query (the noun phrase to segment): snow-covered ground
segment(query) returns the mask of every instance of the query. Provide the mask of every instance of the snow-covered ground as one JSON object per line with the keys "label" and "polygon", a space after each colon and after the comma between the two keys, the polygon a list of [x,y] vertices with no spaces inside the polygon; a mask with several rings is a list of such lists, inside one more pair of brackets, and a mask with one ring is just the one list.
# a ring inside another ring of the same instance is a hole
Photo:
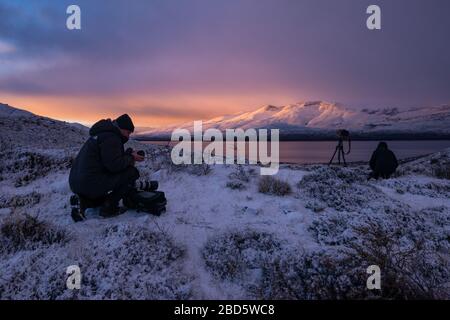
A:
{"label": "snow-covered ground", "polygon": [[[450,149],[400,166],[397,177],[383,181],[366,181],[368,166],[335,167],[282,165],[274,180],[261,180],[258,167],[230,165],[175,166],[170,161],[168,148],[131,143],[132,147],[146,150],[146,161],[138,165],[142,176],[158,180],[168,200],[167,212],[158,217],[132,211],[115,218],[104,219],[97,216],[95,210],[89,210],[90,220],[75,224],[70,217],[68,174],[71,162],[86,135],[81,128],[69,129],[67,135],[58,129],[69,125],[56,122],[56,131],[44,121],[31,122],[27,114],[10,123],[3,119],[2,133],[9,131],[8,140],[4,140],[0,156],[0,299],[131,299],[323,299],[346,298],[450,298],[449,268],[450,230]],[[371,291],[366,288],[367,266],[377,264],[382,270],[382,291]],[[71,265],[79,265],[82,273],[81,290],[66,289],[66,268]],[[54,140],[55,149],[43,148],[41,142],[33,138],[37,131]],[[14,130],[24,119],[28,122]]]}

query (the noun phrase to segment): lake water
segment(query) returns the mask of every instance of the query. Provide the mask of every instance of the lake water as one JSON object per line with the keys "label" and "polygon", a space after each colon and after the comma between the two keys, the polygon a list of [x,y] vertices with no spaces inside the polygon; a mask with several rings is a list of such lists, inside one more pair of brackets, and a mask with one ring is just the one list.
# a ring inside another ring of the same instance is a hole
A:
{"label": "lake water", "polygon": [[[280,141],[280,162],[297,163],[327,163],[331,158],[335,150],[337,141]],[[398,159],[409,158],[436,152],[450,147],[450,140],[421,140],[419,141],[387,141],[389,147],[396,155]],[[368,161],[372,153],[379,143],[376,141],[352,141],[351,153],[345,157],[347,162],[358,161]],[[178,142],[150,141],[146,141],[145,143],[160,145],[174,145]],[[347,143],[344,144],[345,151],[348,148]],[[334,160],[337,161],[337,154]],[[204,143],[205,146],[210,143]]]}

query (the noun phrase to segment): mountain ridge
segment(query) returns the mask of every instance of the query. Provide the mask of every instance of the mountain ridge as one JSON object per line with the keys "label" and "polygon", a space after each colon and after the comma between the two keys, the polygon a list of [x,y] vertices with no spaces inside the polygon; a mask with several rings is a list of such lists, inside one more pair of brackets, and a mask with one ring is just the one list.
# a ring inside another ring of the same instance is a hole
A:
{"label": "mountain ridge", "polygon": [[[339,103],[332,103],[321,101],[306,101],[283,106],[265,105],[254,110],[219,116],[203,121],[203,130],[214,128],[224,131],[228,129],[280,129],[280,140],[327,140],[336,138],[335,131],[340,128],[350,130],[353,140],[401,140],[450,139],[450,103],[431,107],[419,107],[404,109],[393,107],[389,108],[367,109],[356,110]],[[48,122],[66,124],[79,130],[85,134],[87,128],[79,124],[55,120],[44,116],[36,115],[28,111],[0,103],[0,118],[7,119],[11,124],[11,128],[17,129],[18,124],[14,124],[14,119],[30,119],[34,117],[44,123]],[[134,140],[169,140],[173,130],[178,128],[193,129],[193,122],[183,123],[139,132],[133,135]]]}
{"label": "mountain ridge", "polygon": [[[282,106],[266,105],[251,111],[239,112],[234,114],[215,117],[203,122],[203,130],[214,128],[223,131],[227,129],[280,129],[280,137],[285,140],[302,139],[316,140],[334,138],[336,129],[345,129],[350,130],[355,138],[368,139],[372,138],[415,139],[421,138],[440,139],[450,139],[450,105],[444,105],[429,107],[421,107],[402,109],[394,107],[390,108],[368,109],[357,110],[338,103],[333,103],[322,101],[306,101]],[[174,129],[180,128],[192,131],[194,122],[190,122],[141,132],[134,137],[140,140],[149,140],[169,137]]]}

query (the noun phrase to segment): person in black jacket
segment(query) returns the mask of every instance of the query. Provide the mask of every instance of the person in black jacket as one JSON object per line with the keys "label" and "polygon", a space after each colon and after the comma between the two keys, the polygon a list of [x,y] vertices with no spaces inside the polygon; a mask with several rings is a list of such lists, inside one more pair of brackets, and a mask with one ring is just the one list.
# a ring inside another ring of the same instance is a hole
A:
{"label": "person in black jacket", "polygon": [[139,177],[139,171],[134,167],[135,161],[143,161],[144,158],[131,149],[125,152],[124,145],[128,140],[130,135],[134,130],[134,126],[130,117],[126,113],[113,121],[109,119],[101,120],[94,124],[89,131],[90,137],[82,147],[72,165],[69,177],[69,184],[72,191],[79,196],[80,204],[80,214],[84,217],[84,209],[91,207],[96,207],[100,206],[100,215],[105,217],[119,214],[119,201],[131,191],[135,182]]}
{"label": "person in black jacket", "polygon": [[373,153],[370,160],[370,167],[372,171],[369,176],[369,179],[372,178],[378,179],[380,177],[384,179],[388,179],[395,171],[398,166],[398,162],[396,156],[392,151],[388,149],[386,142],[380,142],[377,148]]}

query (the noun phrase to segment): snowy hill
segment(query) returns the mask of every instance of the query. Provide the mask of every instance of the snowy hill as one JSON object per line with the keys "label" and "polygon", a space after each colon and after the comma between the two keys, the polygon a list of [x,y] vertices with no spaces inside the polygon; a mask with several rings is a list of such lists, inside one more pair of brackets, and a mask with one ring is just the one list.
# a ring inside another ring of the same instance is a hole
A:
{"label": "snowy hill", "polygon": [[[402,135],[419,137],[428,136],[436,137],[443,136],[450,136],[450,105],[445,105],[434,107],[429,107],[401,110],[394,108],[356,110],[337,103],[329,103],[321,101],[313,101],[311,102],[303,102],[279,107],[270,105],[262,107],[254,111],[245,112],[214,118],[203,122],[203,129],[214,128],[222,130],[229,128],[240,128],[244,129],[253,128],[279,128],[282,136],[286,137],[299,135],[304,138],[316,138],[334,136],[335,129],[350,129],[354,135],[368,138],[373,137]],[[141,132],[135,136],[139,139],[158,137],[170,137],[171,132],[177,128],[184,128],[192,130],[192,122]]]}
{"label": "snowy hill", "polygon": [[86,139],[88,132],[88,128],[78,124],[73,124],[62,121],[55,120],[45,117],[36,115],[30,112],[15,108],[5,104],[0,104],[0,145],[11,145],[15,148],[26,148],[30,147],[44,150],[62,148],[68,148],[73,147],[78,148]]}
{"label": "snowy hill", "polygon": [[12,107],[7,104],[0,103],[0,117],[29,117],[34,115],[30,112],[16,108]]}

